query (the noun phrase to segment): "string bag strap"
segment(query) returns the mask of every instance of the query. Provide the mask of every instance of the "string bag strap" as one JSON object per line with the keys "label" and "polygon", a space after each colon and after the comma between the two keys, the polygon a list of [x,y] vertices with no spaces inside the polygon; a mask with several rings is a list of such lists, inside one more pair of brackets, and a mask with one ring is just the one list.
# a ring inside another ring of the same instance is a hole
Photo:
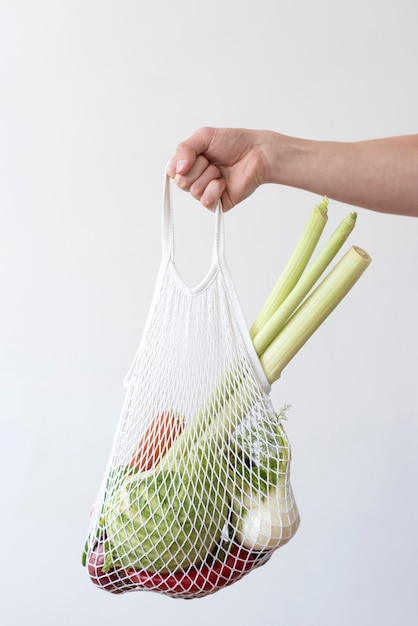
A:
{"label": "string bag strap", "polygon": [[[235,289],[224,254],[224,231],[222,205],[219,201],[215,211],[215,235],[212,250],[211,266],[207,274],[198,286],[188,290],[182,281],[182,286],[189,295],[193,296],[204,288],[210,278],[220,269],[223,282],[228,292],[230,301],[233,308],[235,319],[240,329],[243,340],[246,346],[247,352],[258,380],[265,392],[269,394],[271,386],[267,379],[260,363],[248,331],[246,323]],[[155,304],[159,296],[161,287],[169,264],[174,265],[174,257],[175,245],[171,188],[171,178],[165,173],[163,192],[162,241],[162,261],[149,313],[139,347],[133,363],[124,381],[125,388],[136,382],[134,374],[138,355],[152,317]]]}
{"label": "string bag strap", "polygon": [[[173,212],[173,206],[171,188],[171,179],[166,172],[165,177],[163,201],[162,240],[162,248],[163,258],[174,263],[175,247],[174,225]],[[224,238],[223,215],[221,202],[219,200],[215,212],[215,232],[214,241],[212,249],[211,262],[212,265],[221,265],[224,259]]]}

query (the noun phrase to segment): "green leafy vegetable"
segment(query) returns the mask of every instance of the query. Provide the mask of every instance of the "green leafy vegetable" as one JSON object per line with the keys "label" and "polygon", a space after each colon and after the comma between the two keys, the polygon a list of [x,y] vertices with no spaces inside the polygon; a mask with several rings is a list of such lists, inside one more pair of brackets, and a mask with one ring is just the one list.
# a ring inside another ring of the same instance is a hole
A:
{"label": "green leafy vegetable", "polygon": [[179,452],[162,468],[127,478],[114,496],[109,499],[103,512],[109,545],[114,547],[106,557],[104,571],[119,566],[144,569],[150,572],[169,572],[187,568],[204,560],[216,544],[227,521],[229,503],[225,489],[228,479],[226,461],[219,458],[219,451],[210,442],[207,447],[189,450],[185,462]]}

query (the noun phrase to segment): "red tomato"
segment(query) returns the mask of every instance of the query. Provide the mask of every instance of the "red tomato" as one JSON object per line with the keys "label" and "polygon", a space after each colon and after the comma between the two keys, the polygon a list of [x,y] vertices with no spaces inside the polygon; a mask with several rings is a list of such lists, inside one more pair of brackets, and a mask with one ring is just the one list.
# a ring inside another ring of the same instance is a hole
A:
{"label": "red tomato", "polygon": [[140,570],[128,569],[127,574],[132,582],[144,588],[172,595],[191,598],[207,595],[232,584],[240,579],[257,566],[259,560],[255,554],[242,547],[233,545],[230,549],[226,561],[218,560],[205,563],[200,566],[192,567],[185,572],[179,572],[167,574],[155,574]]}

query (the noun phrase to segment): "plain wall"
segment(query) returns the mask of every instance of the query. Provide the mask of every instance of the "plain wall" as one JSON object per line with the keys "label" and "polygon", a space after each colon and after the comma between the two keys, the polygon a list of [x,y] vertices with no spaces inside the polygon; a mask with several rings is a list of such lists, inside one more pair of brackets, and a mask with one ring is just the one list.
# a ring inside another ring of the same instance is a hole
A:
{"label": "plain wall", "polygon": [[[416,0],[326,0],[190,1],[0,0],[0,534],[0,623],[10,626],[149,624],[304,626],[413,626],[418,620],[417,478],[418,466],[417,317],[418,220],[358,210],[358,223],[350,241],[367,249],[374,261],[347,298],[295,358],[272,389],[274,405],[292,404],[287,428],[293,449],[292,479],[303,522],[295,538],[264,566],[236,585],[205,599],[186,602],[148,593],[112,596],[94,588],[80,564],[90,510],[104,470],[123,399],[122,383],[141,335],[160,259],[161,198],[164,167],[178,143],[202,125],[268,128],[305,138],[349,141],[417,132],[418,93]],[[288,188],[268,185],[225,216],[227,257],[246,319],[250,324],[285,263],[310,212],[320,197]],[[180,242],[179,263],[198,278],[208,263],[203,250],[212,216],[180,191],[174,193]],[[327,233],[353,208],[331,200]]]}

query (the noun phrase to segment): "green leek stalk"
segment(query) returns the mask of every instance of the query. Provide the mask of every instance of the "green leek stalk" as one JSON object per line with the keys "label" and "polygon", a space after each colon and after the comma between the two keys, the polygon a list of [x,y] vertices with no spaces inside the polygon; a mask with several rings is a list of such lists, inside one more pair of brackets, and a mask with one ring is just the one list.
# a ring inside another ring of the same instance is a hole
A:
{"label": "green leek stalk", "polygon": [[298,281],[310,259],[323,231],[328,219],[327,213],[328,199],[324,198],[320,204],[314,208],[290,258],[270,294],[259,313],[250,330],[250,335],[254,338],[268,321],[276,309],[281,305]]}
{"label": "green leek stalk", "polygon": [[350,213],[339,225],[332,235],[327,243],[317,257],[301,277],[282,304],[278,307],[255,336],[252,335],[252,340],[259,358],[269,344],[276,336],[286,322],[317,282],[343,245],[355,226],[357,215],[356,213]]}
{"label": "green leek stalk", "polygon": [[[278,380],[285,367],[348,293],[371,262],[369,254],[357,246],[352,246],[304,302],[297,309],[271,342],[263,353],[258,355],[263,369],[270,384]],[[170,464],[173,457],[186,451],[186,446],[190,446],[191,439],[201,437],[203,424],[208,422],[208,415],[211,415],[209,431],[212,437],[217,438],[218,445],[224,441],[250,409],[252,400],[257,394],[256,382],[243,363],[238,371],[237,362],[234,368],[229,369],[218,388],[223,399],[222,403],[218,401],[211,411],[211,404],[199,413],[199,418],[187,434],[187,429],[175,442],[160,465]]]}
{"label": "green leek stalk", "polygon": [[301,305],[270,344],[260,357],[260,362],[269,381],[273,382],[279,378],[283,369],[335,308],[342,300],[357,281],[370,263],[371,259],[367,252],[356,246],[352,246],[348,251],[307,299]]}

